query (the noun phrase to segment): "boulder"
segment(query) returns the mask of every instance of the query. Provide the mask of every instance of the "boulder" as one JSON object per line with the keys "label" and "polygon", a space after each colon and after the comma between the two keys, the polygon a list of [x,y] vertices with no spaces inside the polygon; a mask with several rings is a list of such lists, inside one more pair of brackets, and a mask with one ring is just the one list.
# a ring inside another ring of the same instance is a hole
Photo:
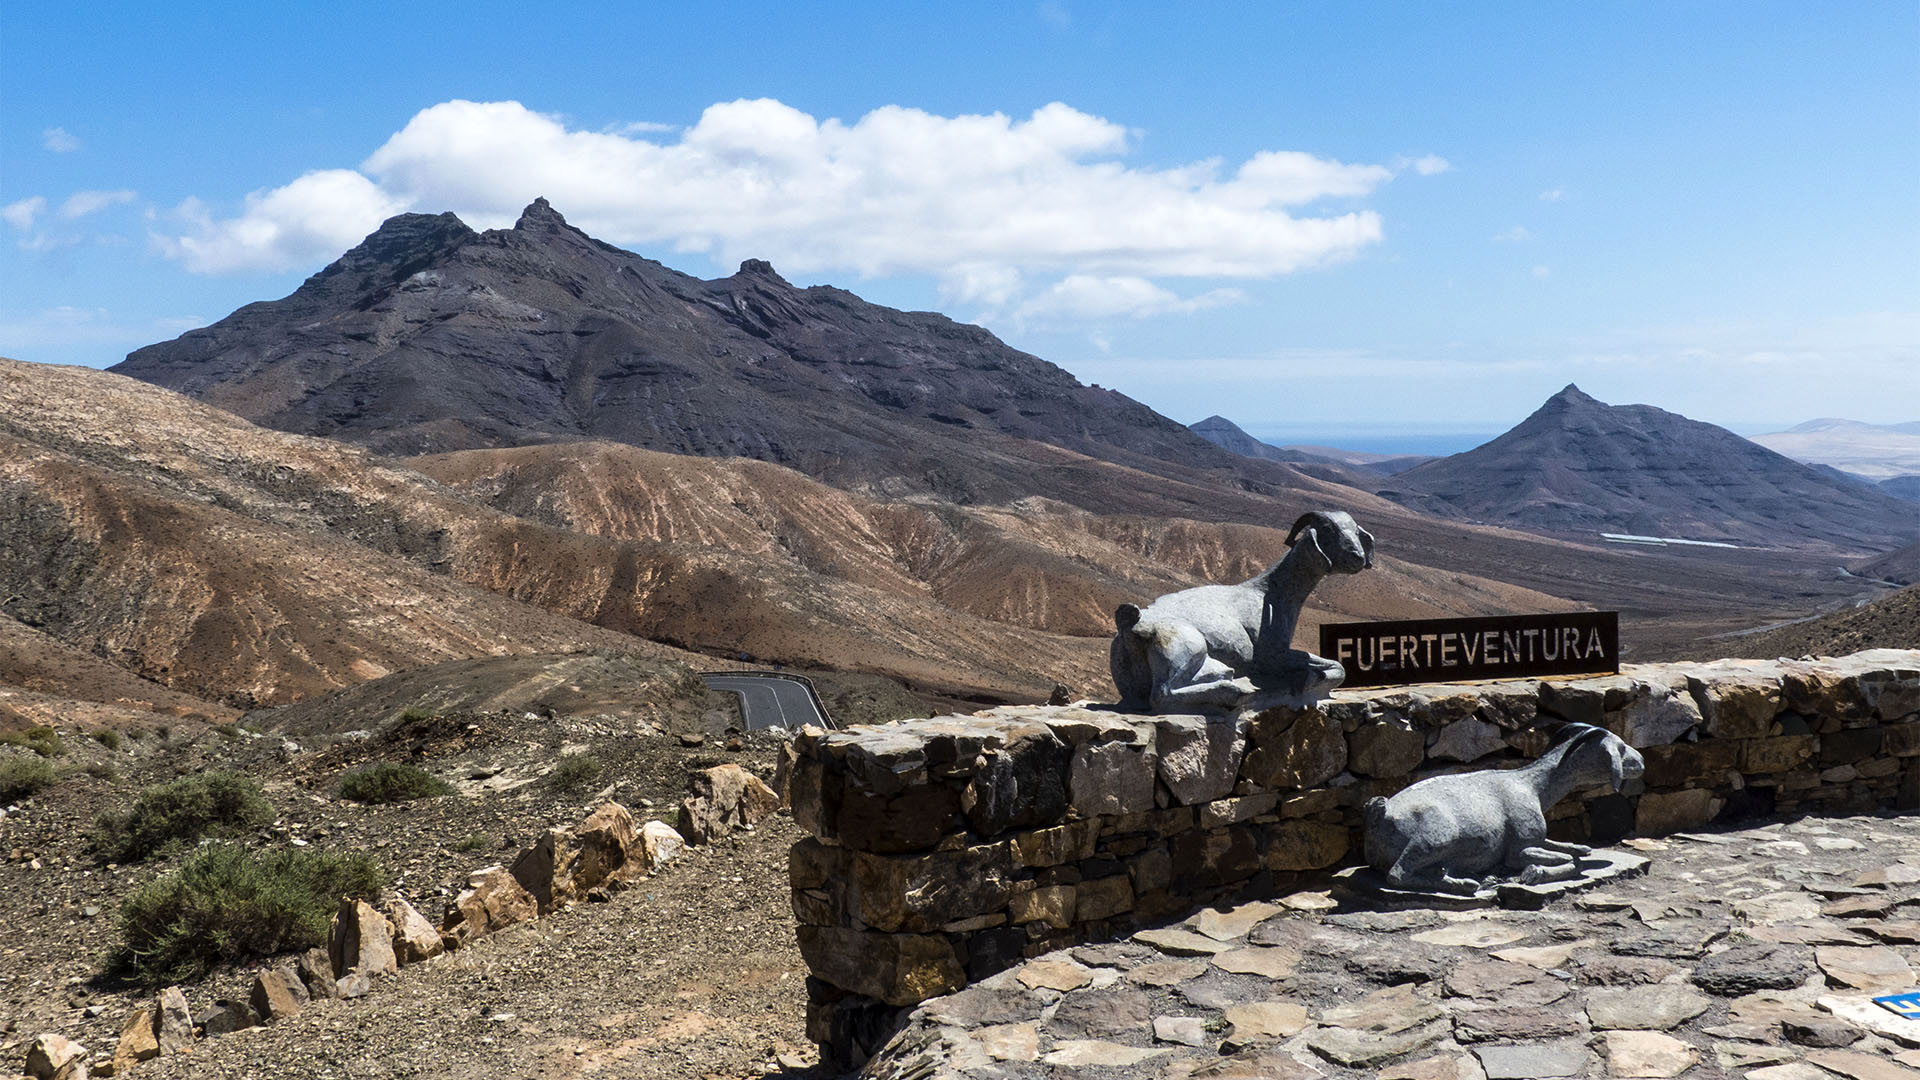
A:
{"label": "boulder", "polygon": [[190,1009],[183,993],[176,987],[169,987],[161,992],[156,1002],[155,1033],[161,1054],[174,1054],[190,1048],[194,1037],[194,1025]]}
{"label": "boulder", "polygon": [[114,1071],[117,1076],[135,1064],[159,1057],[161,1050],[156,1031],[157,1009],[152,1006],[142,1006],[129,1015],[123,1025],[113,1058]]}
{"label": "boulder", "polygon": [[460,893],[449,906],[441,927],[462,943],[539,917],[535,900],[504,867],[497,864],[474,871],[470,876],[468,888]]}
{"label": "boulder", "polygon": [[87,1049],[84,1045],[55,1033],[42,1033],[35,1038],[29,1050],[26,1062],[26,1073],[37,1080],[85,1080],[88,1075],[86,1063]]}
{"label": "boulder", "polygon": [[332,971],[330,959],[326,949],[316,947],[301,955],[295,962],[295,969],[308,991],[311,999],[316,1000],[334,999],[340,996],[337,984]]}
{"label": "boulder", "polygon": [[385,915],[392,927],[392,944],[397,964],[404,965],[420,962],[440,954],[444,950],[439,931],[412,905],[404,899],[396,898],[387,905]]}
{"label": "boulder", "polygon": [[343,898],[332,921],[328,947],[330,964],[336,979],[356,970],[371,976],[392,973],[398,968],[392,944],[393,930],[387,919],[365,901]]}
{"label": "boulder", "polygon": [[1507,744],[1497,726],[1475,717],[1469,717],[1442,727],[1428,754],[1435,759],[1471,762],[1505,749]]}
{"label": "boulder", "polygon": [[212,1038],[257,1026],[261,1023],[259,1015],[246,1002],[218,1001],[215,1006],[201,1017],[201,1025],[207,1037]]}
{"label": "boulder", "polygon": [[309,1003],[311,996],[291,964],[258,972],[250,991],[249,1002],[253,1012],[265,1022],[295,1015]]}
{"label": "boulder", "polygon": [[573,831],[564,827],[552,827],[545,830],[540,839],[517,856],[510,870],[513,877],[534,899],[540,916],[548,915],[556,908],[566,907],[578,900],[584,891],[576,888],[572,870],[578,855],[578,845]]}
{"label": "boulder", "polygon": [[633,876],[648,869],[638,861],[637,831],[633,817],[625,807],[615,802],[608,802],[595,809],[575,830],[577,853],[572,872],[575,887],[580,894],[607,881]]}
{"label": "boulder", "polygon": [[656,872],[675,859],[685,850],[686,841],[676,829],[662,821],[650,820],[640,830],[641,857],[640,864],[646,872]]}
{"label": "boulder", "polygon": [[739,828],[755,824],[780,808],[780,798],[770,787],[738,765],[726,764],[690,774],[689,794],[680,807],[680,830],[690,843],[703,844]]}

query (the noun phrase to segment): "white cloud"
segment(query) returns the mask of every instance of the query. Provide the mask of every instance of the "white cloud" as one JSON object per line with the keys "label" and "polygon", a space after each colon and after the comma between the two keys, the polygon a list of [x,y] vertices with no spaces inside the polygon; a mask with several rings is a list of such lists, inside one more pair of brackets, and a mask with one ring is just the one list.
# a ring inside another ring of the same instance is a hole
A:
{"label": "white cloud", "polygon": [[1419,175],[1425,176],[1436,175],[1451,170],[1451,164],[1446,158],[1436,155],[1428,154],[1417,159],[1412,163],[1415,170]]}
{"label": "white cloud", "polygon": [[1531,275],[1537,279],[1544,279],[1551,276],[1551,268],[1545,265],[1534,265],[1531,269]]}
{"label": "white cloud", "polygon": [[55,153],[69,153],[77,151],[82,148],[82,141],[60,127],[52,127],[42,131],[42,143],[45,149]]}
{"label": "white cloud", "polygon": [[1061,0],[1043,0],[1038,7],[1038,14],[1041,19],[1057,30],[1070,29],[1072,22],[1071,12]]}
{"label": "white cloud", "polygon": [[1540,201],[1549,202],[1557,202],[1563,200],[1567,194],[1562,187],[1556,187],[1541,192],[1538,197]]}
{"label": "white cloud", "polygon": [[47,204],[43,196],[34,196],[0,207],[0,219],[5,220],[12,228],[26,233],[32,229],[38,216],[44,211]]}
{"label": "white cloud", "polygon": [[[1381,217],[1366,208],[1298,208],[1366,196],[1395,175],[1385,166],[1343,163],[1296,151],[1263,150],[1233,169],[1214,159],[1163,167],[1125,164],[1134,136],[1120,124],[1054,102],[1019,120],[1000,114],[945,117],[895,105],[876,109],[855,121],[821,120],[775,100],[718,103],[669,139],[647,127],[585,132],[514,102],[451,101],[422,110],[355,170],[313,172],[284,187],[251,195],[239,217],[217,220],[196,207],[190,230],[162,239],[161,248],[202,272],[291,268],[333,257],[398,209],[453,210],[478,228],[508,225],[534,196],[544,195],[576,225],[610,242],[705,253],[723,264],[758,256],[794,273],[925,274],[938,279],[944,296],[1004,307],[1037,290],[1036,279],[1091,278],[1267,278],[1353,257],[1383,238]],[[1040,293],[1064,309],[1079,295],[1078,287]]]}
{"label": "white cloud", "polygon": [[1533,234],[1523,226],[1515,225],[1495,234],[1491,239],[1495,242],[1506,243],[1516,243],[1529,241],[1533,238]]}
{"label": "white cloud", "polygon": [[62,218],[70,220],[91,214],[115,205],[132,202],[136,197],[135,191],[122,189],[110,191],[96,191],[86,190],[75,192],[61,205],[60,214]]}
{"label": "white cloud", "polygon": [[1189,298],[1184,298],[1143,278],[1135,276],[1099,276],[1072,274],[1023,304],[1016,313],[1016,318],[1045,320],[1055,318],[1090,321],[1120,317],[1140,318],[1166,314],[1184,314],[1241,302],[1245,296],[1237,289],[1217,289]]}
{"label": "white cloud", "polygon": [[358,243],[383,220],[405,208],[362,175],[350,170],[313,171],[282,187],[248,194],[241,217],[216,222],[197,199],[187,199],[175,213],[193,228],[188,235],[153,235],[157,247],[195,272],[283,271],[331,258]]}

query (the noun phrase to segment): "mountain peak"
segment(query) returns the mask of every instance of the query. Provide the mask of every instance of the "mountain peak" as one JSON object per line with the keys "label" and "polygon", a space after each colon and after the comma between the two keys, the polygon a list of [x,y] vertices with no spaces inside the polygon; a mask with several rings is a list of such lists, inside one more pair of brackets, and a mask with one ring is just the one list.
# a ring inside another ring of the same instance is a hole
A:
{"label": "mountain peak", "polygon": [[570,228],[565,218],[543,197],[536,197],[524,210],[514,226],[515,231],[525,232],[546,231]]}
{"label": "mountain peak", "polygon": [[782,285],[790,287],[790,283],[779,274],[768,261],[761,259],[746,259],[740,265],[735,277],[754,277],[765,278]]}
{"label": "mountain peak", "polygon": [[1605,404],[1580,390],[1576,383],[1570,383],[1547,400],[1546,405],[1558,404],[1563,406],[1580,405],[1601,405]]}

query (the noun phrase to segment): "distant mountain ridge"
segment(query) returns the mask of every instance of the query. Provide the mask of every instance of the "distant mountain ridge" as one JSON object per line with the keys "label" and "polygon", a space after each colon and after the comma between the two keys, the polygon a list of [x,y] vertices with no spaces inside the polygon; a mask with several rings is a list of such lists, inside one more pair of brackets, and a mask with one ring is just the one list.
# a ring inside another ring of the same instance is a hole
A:
{"label": "distant mountain ridge", "polygon": [[1806,464],[1830,466],[1871,482],[1881,482],[1898,477],[1920,475],[1920,422],[1885,425],[1875,425],[1847,419],[1825,418],[1808,421],[1782,432],[1752,436],[1751,441]]}
{"label": "distant mountain ridge", "polygon": [[707,282],[590,238],[539,198],[510,229],[476,233],[453,215],[400,214],[282,300],[249,304],[211,326],[136,351],[111,370],[188,394],[269,427],[356,442],[383,453],[408,455],[600,438],[683,455],[753,457],[838,483],[930,492],[961,502],[1001,501],[1026,495],[1060,464],[1006,438],[1043,443],[1092,458],[1159,473],[1242,479],[1254,489],[1316,488],[1282,463],[1249,464],[1123,394],[1084,384],[1052,363],[1009,347],[987,331],[934,313],[893,311],[833,287],[795,288],[763,261],[747,260],[733,276]]}
{"label": "distant mountain ridge", "polygon": [[1920,537],[1920,511],[1873,488],[1826,475],[1718,427],[1644,405],[1610,406],[1568,385],[1510,431],[1476,449],[1433,461],[1400,474],[1395,483],[1445,501],[1471,520],[1563,534],[1623,533],[1730,542],[1757,547],[1825,546],[1851,554],[1887,551]]}

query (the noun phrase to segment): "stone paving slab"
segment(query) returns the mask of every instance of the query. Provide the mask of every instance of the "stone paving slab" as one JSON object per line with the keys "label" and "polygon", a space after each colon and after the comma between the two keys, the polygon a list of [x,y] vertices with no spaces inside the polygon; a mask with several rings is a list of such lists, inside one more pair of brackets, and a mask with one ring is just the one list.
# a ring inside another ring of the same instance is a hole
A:
{"label": "stone paving slab", "polygon": [[879,1080],[962,1078],[1213,1080],[1240,1077],[1418,1080],[1675,1077],[1685,1080],[1920,1080],[1920,1025],[1871,1004],[1870,996],[1920,982],[1920,814],[1773,821],[1735,830],[1674,836],[1636,847],[1651,860],[1644,876],[1607,881],[1604,891],[1549,898],[1541,910],[1378,910],[1349,895],[1307,892],[1214,910],[1110,944],[1083,946],[1034,958],[956,995],[924,1003],[861,1075]]}

